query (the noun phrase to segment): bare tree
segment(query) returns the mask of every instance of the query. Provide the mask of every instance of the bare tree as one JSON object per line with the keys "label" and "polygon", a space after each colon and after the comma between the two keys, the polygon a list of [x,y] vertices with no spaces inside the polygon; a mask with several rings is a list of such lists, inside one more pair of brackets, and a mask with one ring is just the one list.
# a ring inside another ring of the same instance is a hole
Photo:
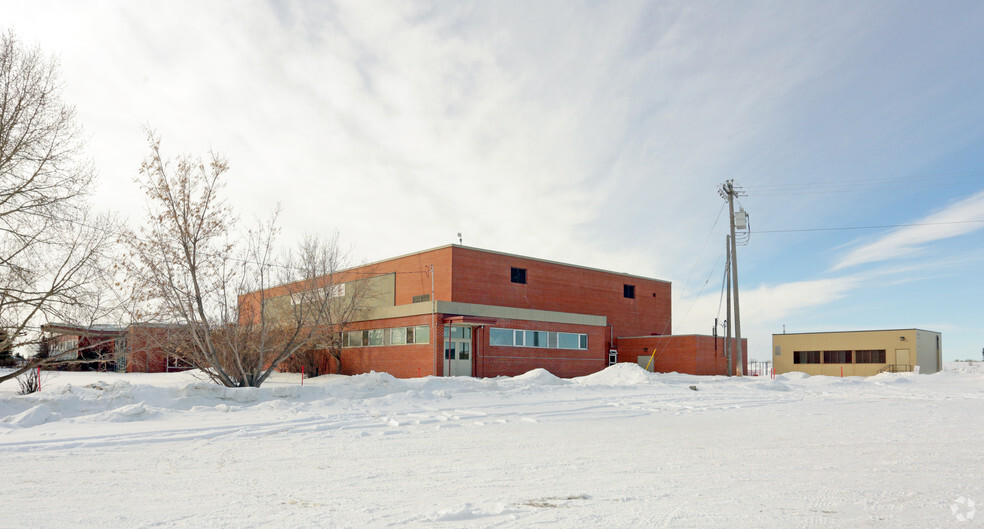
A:
{"label": "bare tree", "polygon": [[[45,57],[38,48],[26,50],[9,31],[0,36],[0,327],[3,331],[0,348],[25,348],[40,341],[40,324],[45,320],[79,321],[93,318],[98,311],[100,262],[112,237],[107,227],[110,219],[90,216],[86,202],[94,180],[94,171],[84,156],[84,142],[73,108],[62,103],[56,62]],[[64,354],[32,358],[18,370],[0,376],[2,382],[43,364],[58,363],[69,356]]]}
{"label": "bare tree", "polygon": [[[310,340],[285,360],[284,369],[297,372],[303,366],[311,376],[340,371],[342,366],[341,352],[344,333],[350,323],[362,317],[374,302],[375,293],[372,288],[371,271],[364,271],[358,275],[345,271],[347,264],[336,233],[329,239],[306,238],[294,254],[288,255],[285,265],[273,268],[278,287],[268,288],[258,285],[240,303],[240,324],[245,328],[258,322],[255,315],[263,313],[292,321],[291,325],[303,328],[315,327],[318,331],[314,339]],[[308,322],[318,322],[313,327]]]}
{"label": "bare tree", "polygon": [[167,344],[161,344],[169,353],[202,370],[215,381],[230,387],[260,386],[282,362],[301,352],[323,347],[337,331],[339,320],[353,315],[365,293],[367,281],[336,282],[343,261],[336,238],[326,241],[307,239],[295,253],[278,253],[276,214],[238,241],[234,236],[237,217],[222,197],[227,161],[212,152],[207,162],[188,156],[179,157],[173,164],[162,157],[159,139],[149,132],[150,155],[142,164],[139,181],[148,196],[148,225],[130,236],[133,254],[128,269],[145,293],[141,318],[174,323],[182,332],[169,332]]}

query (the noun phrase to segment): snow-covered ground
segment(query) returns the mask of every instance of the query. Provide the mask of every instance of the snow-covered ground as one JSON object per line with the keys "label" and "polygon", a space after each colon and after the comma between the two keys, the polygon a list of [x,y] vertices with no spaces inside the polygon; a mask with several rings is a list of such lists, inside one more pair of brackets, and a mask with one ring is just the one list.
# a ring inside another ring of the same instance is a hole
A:
{"label": "snow-covered ground", "polygon": [[18,397],[14,381],[0,385],[0,527],[435,527],[584,527],[970,527],[984,524],[984,365],[956,363],[938,375],[884,374],[868,378],[809,377],[796,373],[771,379],[650,374],[629,363],[574,380],[561,380],[540,369],[515,378],[398,380],[384,374],[309,379],[302,388],[296,375],[280,375],[260,389],[227,389],[180,374],[51,373],[41,393]]}

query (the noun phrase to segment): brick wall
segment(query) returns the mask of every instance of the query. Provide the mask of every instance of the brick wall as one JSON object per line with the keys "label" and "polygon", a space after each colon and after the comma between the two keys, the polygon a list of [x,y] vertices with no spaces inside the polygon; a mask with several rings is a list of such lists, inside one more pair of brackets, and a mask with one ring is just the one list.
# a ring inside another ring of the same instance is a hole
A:
{"label": "brick wall", "polygon": [[[165,346],[168,342],[168,337],[171,329],[164,327],[134,325],[127,328],[126,333],[127,357],[126,372],[168,372],[169,356],[165,351]],[[175,366],[180,363],[171,358],[170,364],[172,371],[182,369]]]}
{"label": "brick wall", "polygon": [[[607,365],[607,327],[547,323],[522,320],[498,320],[493,324],[473,327],[472,350],[472,375],[480,377],[515,376],[536,368],[543,368],[560,377],[576,377],[599,371]],[[431,375],[442,376],[444,364],[443,314],[437,316],[437,329],[431,331],[431,343],[424,344],[342,348],[342,374],[357,374],[372,371],[383,371],[400,378],[406,378]],[[491,346],[489,342],[489,330],[493,327],[529,330],[581,333],[588,335],[588,350],[581,350]],[[359,330],[431,324],[431,315],[353,323],[346,330]]]}
{"label": "brick wall", "polygon": [[[440,374],[441,363],[437,361],[438,373],[434,371],[435,360],[434,329],[430,331],[430,344],[414,344],[349,348],[343,348],[341,353],[342,365],[341,373],[349,375],[365,373],[372,371],[385,372],[399,378],[408,378]],[[431,314],[418,316],[358,322],[353,323],[346,327],[346,331],[426,325],[431,326]],[[443,334],[437,344],[437,351],[443,351]],[[437,322],[441,321],[440,314]]]}
{"label": "brick wall", "polygon": [[[613,327],[615,336],[666,334],[671,333],[671,287],[670,283],[615,273],[523,258],[460,247],[453,247],[453,301],[470,303],[605,316]],[[526,268],[527,284],[511,283],[511,267]],[[635,286],[635,297],[630,299],[623,296],[623,286],[627,284]]]}
{"label": "brick wall", "polygon": [[[727,363],[724,354],[724,338],[698,335],[683,335],[679,336],[658,336],[624,337],[618,338],[618,361],[636,363],[638,356],[650,356],[656,352],[653,362],[653,370],[657,372],[675,372],[699,375],[725,375]],[[747,357],[747,339],[743,339],[742,344]],[[732,339],[732,346],[736,347],[737,341]]]}
{"label": "brick wall", "polygon": [[[437,249],[386,260],[340,273],[335,282],[373,275],[395,273],[395,305],[410,304],[414,296],[431,294],[431,280],[428,270],[432,263],[435,267],[434,289],[436,300],[606,316],[615,327],[614,334],[624,336],[671,333],[671,285],[666,282],[622,274],[456,246],[448,246]],[[511,267],[527,269],[527,284],[511,283],[510,276]],[[624,298],[622,287],[627,284],[635,286],[635,298]],[[270,290],[274,296],[284,289],[278,287]]]}
{"label": "brick wall", "polygon": [[[500,319],[495,324],[483,327],[478,334],[478,349],[473,362],[473,371],[478,377],[516,376],[537,368],[542,368],[559,377],[573,377],[586,375],[599,371],[607,366],[607,327],[549,323],[524,320],[510,320]],[[489,331],[491,327],[515,329],[579,333],[588,334],[588,350],[583,350],[496,346],[491,346],[489,342]]]}

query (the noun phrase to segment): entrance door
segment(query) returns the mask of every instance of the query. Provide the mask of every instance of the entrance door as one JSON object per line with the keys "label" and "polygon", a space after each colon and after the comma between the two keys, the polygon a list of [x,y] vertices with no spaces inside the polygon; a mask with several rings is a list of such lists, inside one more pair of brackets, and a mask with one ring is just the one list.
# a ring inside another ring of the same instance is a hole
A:
{"label": "entrance door", "polygon": [[471,327],[461,326],[446,326],[444,331],[445,335],[445,347],[444,370],[445,376],[472,376],[472,331]]}
{"label": "entrance door", "polygon": [[911,368],[909,357],[910,349],[896,349],[896,363],[899,367],[897,369],[910,370]]}

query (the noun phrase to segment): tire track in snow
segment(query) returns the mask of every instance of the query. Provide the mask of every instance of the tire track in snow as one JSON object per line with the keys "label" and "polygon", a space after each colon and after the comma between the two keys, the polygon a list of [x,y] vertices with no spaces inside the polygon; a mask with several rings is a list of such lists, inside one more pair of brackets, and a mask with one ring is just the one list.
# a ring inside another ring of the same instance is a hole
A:
{"label": "tire track in snow", "polygon": [[[286,421],[280,420],[273,424],[256,422],[247,424],[235,424],[223,426],[210,426],[169,429],[145,429],[137,431],[107,435],[103,434],[84,435],[65,438],[32,439],[20,441],[0,442],[0,448],[23,451],[43,449],[60,449],[82,447],[98,447],[115,446],[120,444],[157,443],[210,440],[231,436],[247,438],[273,435],[290,431],[305,432],[316,432],[362,428],[380,428],[385,426],[377,420],[366,417],[362,418],[308,417],[292,419]],[[147,423],[136,423],[142,425]]]}

